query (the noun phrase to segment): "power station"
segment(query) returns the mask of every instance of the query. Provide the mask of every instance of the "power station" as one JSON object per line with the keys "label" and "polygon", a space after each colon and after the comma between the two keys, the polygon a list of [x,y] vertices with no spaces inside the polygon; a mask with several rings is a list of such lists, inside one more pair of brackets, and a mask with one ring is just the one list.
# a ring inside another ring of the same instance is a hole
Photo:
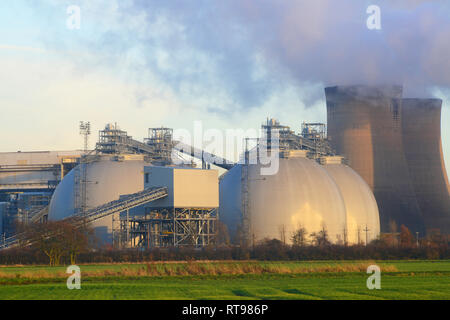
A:
{"label": "power station", "polygon": [[[164,127],[150,128],[148,136],[140,142],[113,123],[101,130],[94,150],[88,150],[89,122],[80,123],[80,132],[84,138],[84,150],[57,152],[21,152],[0,154],[0,249],[17,245],[15,223],[44,223],[78,217],[92,226],[101,244],[121,248],[144,248],[186,246],[202,247],[216,243],[220,222],[224,225],[235,243],[250,245],[264,239],[276,238],[289,244],[295,231],[306,230],[309,235],[326,231],[330,242],[338,244],[364,244],[378,238],[381,232],[389,232],[391,224],[404,225],[414,232],[450,232],[450,189],[443,160],[440,133],[441,101],[436,99],[403,99],[401,86],[370,87],[362,86],[338,86],[325,89],[328,123],[301,123],[298,132],[270,118],[261,126],[262,135],[250,149],[248,142],[237,164],[173,139],[173,129]],[[201,161],[201,168],[197,168],[197,161]]]}

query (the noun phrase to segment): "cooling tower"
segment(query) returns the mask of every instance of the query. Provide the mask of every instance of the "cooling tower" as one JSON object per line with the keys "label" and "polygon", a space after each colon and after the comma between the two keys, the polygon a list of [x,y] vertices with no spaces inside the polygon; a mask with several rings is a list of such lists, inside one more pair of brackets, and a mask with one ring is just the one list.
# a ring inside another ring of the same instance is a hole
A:
{"label": "cooling tower", "polygon": [[363,86],[336,86],[325,89],[327,103],[328,137],[333,148],[348,159],[350,165],[367,183],[372,189],[379,207],[380,220],[382,232],[389,232],[390,221],[395,221],[399,227],[402,223],[412,231],[424,233],[424,226],[420,211],[413,189],[406,160],[404,156],[401,125],[401,110],[402,86],[371,87]]}
{"label": "cooling tower", "polygon": [[419,206],[421,210],[425,225],[427,231],[435,230],[439,229],[441,232],[450,233],[450,192],[448,179],[443,156],[441,140],[441,112],[442,100],[436,99],[403,99],[402,106],[402,127],[404,152],[408,166],[411,179]]}

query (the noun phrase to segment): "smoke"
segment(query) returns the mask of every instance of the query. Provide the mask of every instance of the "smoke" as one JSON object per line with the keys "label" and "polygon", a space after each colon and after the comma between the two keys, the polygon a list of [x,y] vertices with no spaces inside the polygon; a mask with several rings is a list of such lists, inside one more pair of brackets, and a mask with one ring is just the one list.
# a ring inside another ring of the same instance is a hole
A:
{"label": "smoke", "polygon": [[[432,86],[450,87],[450,41],[450,6],[448,1],[370,1],[332,1],[328,0],[308,1],[288,1],[280,5],[278,1],[257,1],[245,0],[240,2],[239,16],[241,24],[246,22],[251,30],[251,37],[257,47],[261,48],[267,58],[277,62],[298,81],[320,81],[326,85],[339,84],[404,84],[406,95],[423,95]],[[366,9],[369,4],[378,4],[381,10],[381,30],[369,30],[365,23],[368,16]]]}
{"label": "smoke", "polygon": [[[182,99],[211,95],[218,97],[209,101],[206,109],[221,113],[231,109],[259,107],[275,93],[288,86],[310,88],[311,93],[300,98],[309,105],[323,98],[323,86],[359,84],[372,85],[404,85],[404,96],[428,97],[430,88],[439,87],[450,88],[450,18],[450,3],[446,0],[365,0],[292,0],[288,1],[268,0],[198,0],[194,3],[186,0],[157,0],[97,1],[79,0],[83,15],[83,23],[91,24],[93,37],[79,38],[79,42],[84,42],[84,48],[95,53],[96,61],[83,62],[95,66],[100,64],[125,65],[133,81],[141,81],[150,70],[151,76],[168,85]],[[366,25],[367,16],[366,10],[369,5],[378,5],[381,10],[381,30],[369,30]],[[46,0],[53,5],[61,6],[61,2]],[[51,44],[54,34],[49,33],[47,40]],[[142,95],[138,94],[136,101],[142,101]]]}
{"label": "smoke", "polygon": [[[135,0],[129,13],[146,11],[150,20],[161,13],[171,21],[182,26],[182,39],[207,56],[212,57],[212,63],[231,96],[245,105],[252,106],[260,104],[271,92],[286,81],[294,82],[299,86],[310,83],[337,84],[345,85],[354,84],[378,85],[383,84],[404,84],[405,95],[426,96],[431,87],[450,87],[450,41],[450,5],[448,1],[392,0],[377,1],[333,0],[298,1],[254,0],[200,1],[194,6],[188,1],[149,1]],[[368,5],[377,4],[381,10],[381,30],[369,30],[366,25]],[[180,70],[167,79],[178,84],[186,80],[197,81],[196,77]],[[167,43],[172,53],[182,49],[179,40],[175,38]],[[254,76],[257,68],[266,69],[266,74],[258,78]]]}

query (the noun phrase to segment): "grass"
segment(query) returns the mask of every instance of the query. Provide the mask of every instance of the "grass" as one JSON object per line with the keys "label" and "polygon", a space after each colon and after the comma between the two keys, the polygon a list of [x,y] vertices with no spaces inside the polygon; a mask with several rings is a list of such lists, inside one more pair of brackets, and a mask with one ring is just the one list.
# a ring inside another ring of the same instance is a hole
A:
{"label": "grass", "polygon": [[[82,277],[82,290],[68,290],[66,286],[67,275],[64,267],[26,266],[0,267],[0,299],[446,299],[450,299],[450,261],[360,261],[272,262],[238,262],[223,261],[219,262],[193,262],[95,265],[81,265]],[[368,290],[366,286],[367,274],[366,269],[369,264],[376,264],[380,266],[382,273],[381,290]]]}

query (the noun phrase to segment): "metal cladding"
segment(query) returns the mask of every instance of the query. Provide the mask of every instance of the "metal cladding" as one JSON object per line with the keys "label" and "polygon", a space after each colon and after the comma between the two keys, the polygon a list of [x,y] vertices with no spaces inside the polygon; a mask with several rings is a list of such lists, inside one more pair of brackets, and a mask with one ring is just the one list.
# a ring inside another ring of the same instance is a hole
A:
{"label": "metal cladding", "polygon": [[14,152],[0,153],[0,192],[19,191],[25,192],[30,190],[35,191],[48,189],[54,186],[63,178],[64,174],[68,172],[74,167],[83,152],[74,150],[75,151],[56,151],[52,152],[48,151],[36,152]]}
{"label": "metal cladding", "polygon": [[[335,182],[324,166],[320,165],[312,159],[298,157],[287,159],[279,159],[279,171],[274,175],[261,175],[261,165],[253,164],[248,165],[248,208],[250,224],[250,236],[254,242],[266,238],[275,238],[289,242],[293,233],[300,227],[305,228],[308,233],[319,232],[324,226],[328,232],[329,240],[334,243],[343,243],[347,226],[346,201],[355,201],[359,196],[344,199],[339,186],[346,184]],[[220,218],[227,226],[231,236],[236,237],[243,222],[242,207],[243,192],[242,185],[242,173],[244,165],[239,164],[232,168],[223,178],[220,183]],[[367,225],[372,232],[370,239],[376,238],[378,234],[377,229],[379,222],[375,221],[373,225]],[[358,180],[352,176],[342,179],[351,184]],[[353,205],[348,204],[349,208],[361,208],[361,201]],[[357,182],[358,186],[349,188],[348,190],[358,189],[361,182]],[[348,242],[356,243],[354,235]],[[364,195],[362,199],[370,199],[370,195]],[[376,207],[376,201],[367,205]],[[358,220],[364,220],[364,228],[368,222],[362,218]],[[350,168],[346,171],[341,172],[347,175]],[[367,186],[366,192],[372,193]]]}
{"label": "metal cladding", "polygon": [[398,226],[403,225],[407,226],[411,231],[424,233],[425,229],[424,222],[411,180],[403,145],[402,116],[402,86],[373,87],[361,86],[338,86],[325,89],[327,103],[328,137],[333,148],[348,159],[350,166],[366,181],[373,191],[378,204],[381,222],[381,231],[387,232],[391,221],[395,221]]}
{"label": "metal cladding", "polygon": [[411,179],[423,217],[426,229],[431,231],[439,229],[441,232],[450,233],[450,189],[442,151],[441,134],[440,128],[442,100],[438,99],[403,99],[402,106],[402,125],[404,153],[406,158]]}
{"label": "metal cladding", "polygon": [[145,205],[149,208],[219,208],[218,170],[204,170],[196,168],[182,167],[145,166],[144,170],[144,188],[152,188],[164,186],[168,187],[168,196]]}

